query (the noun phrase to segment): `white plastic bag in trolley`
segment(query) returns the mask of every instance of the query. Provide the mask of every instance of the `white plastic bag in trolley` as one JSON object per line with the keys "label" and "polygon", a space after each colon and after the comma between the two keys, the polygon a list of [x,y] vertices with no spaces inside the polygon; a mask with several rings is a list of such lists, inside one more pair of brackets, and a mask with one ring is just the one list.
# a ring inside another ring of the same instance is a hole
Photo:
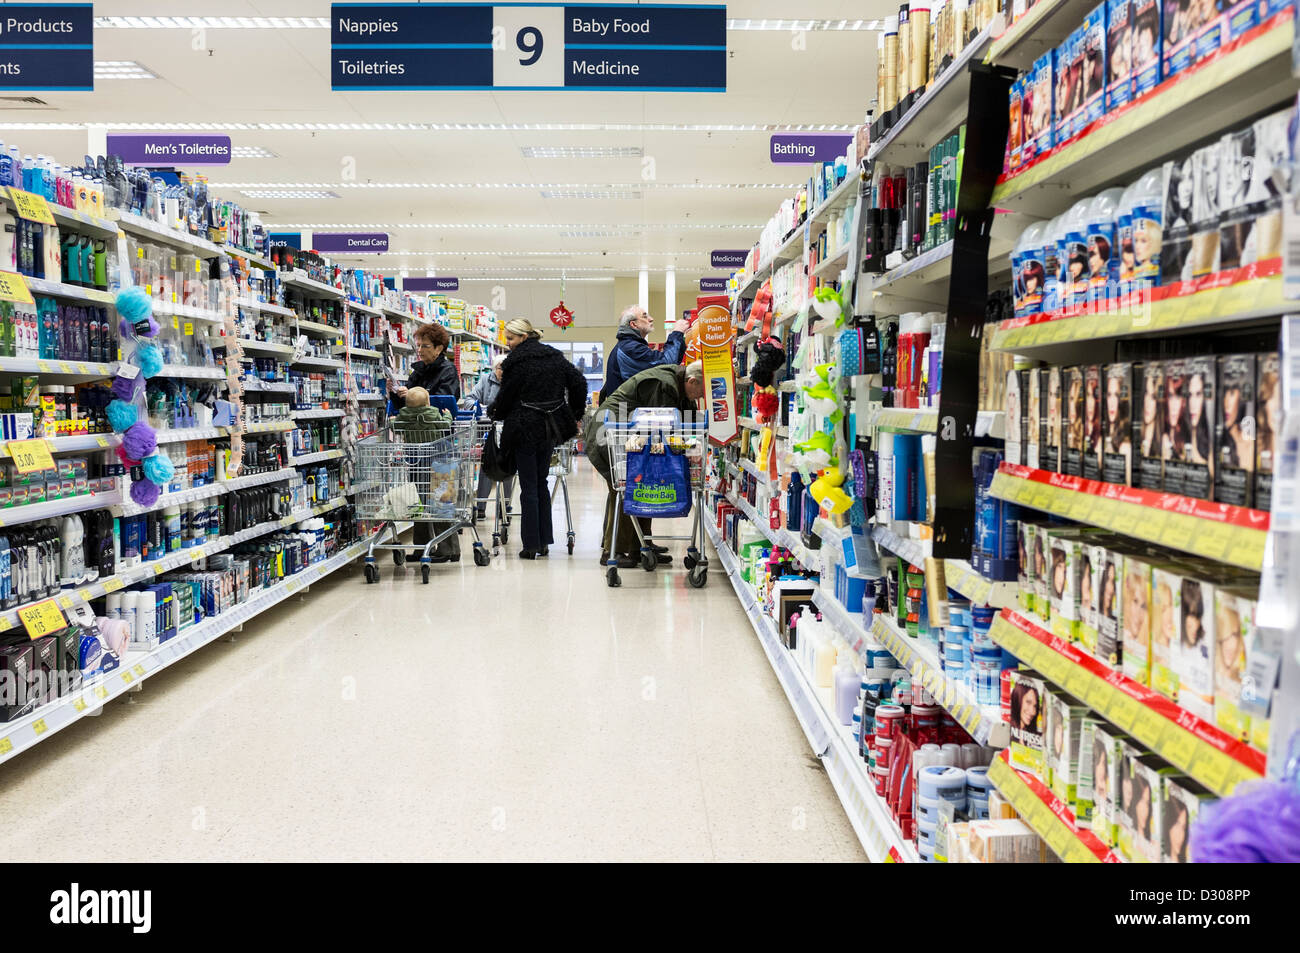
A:
{"label": "white plastic bag in trolley", "polygon": [[418,489],[414,483],[405,483],[392,488],[385,494],[384,501],[379,513],[379,518],[390,520],[404,520],[417,518],[422,515],[422,506]]}

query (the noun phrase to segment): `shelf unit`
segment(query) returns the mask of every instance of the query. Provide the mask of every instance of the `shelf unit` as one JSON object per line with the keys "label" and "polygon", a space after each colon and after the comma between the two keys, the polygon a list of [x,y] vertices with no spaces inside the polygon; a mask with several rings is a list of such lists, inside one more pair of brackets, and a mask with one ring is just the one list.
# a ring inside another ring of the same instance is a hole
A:
{"label": "shelf unit", "polygon": [[337,449],[333,450],[322,451],[289,458],[287,462],[289,467],[295,467],[337,459],[341,459],[345,454],[342,450]]}
{"label": "shelf unit", "polygon": [[312,293],[317,297],[343,300],[347,297],[343,291],[308,277],[305,272],[299,269],[292,271],[283,271],[278,273],[281,283],[285,285],[299,288]]}
{"label": "shelf unit", "polygon": [[1011,767],[1005,750],[995,757],[988,771],[988,777],[1024,822],[1034,830],[1062,861],[1069,863],[1118,863],[1123,862],[1089,830],[1077,828],[1075,817],[1068,807],[1034,776]]}
{"label": "shelf unit", "polygon": [[1165,493],[1111,484],[1003,463],[995,476],[990,492],[997,498],[1188,553],[1258,571],[1262,565],[1269,520],[1269,513]]}
{"label": "shelf unit", "polygon": [[263,612],[353,561],[367,551],[371,541],[364,539],[284,580],[253,594],[248,601],[186,629],[171,640],[148,652],[128,651],[119,668],[95,677],[74,694],[57,700],[0,727],[0,762],[6,761],[83,717],[99,713],[105,703],[124,694],[145,680]]}
{"label": "shelf unit", "polygon": [[812,748],[818,755],[860,841],[870,860],[878,863],[894,858],[909,862],[920,862],[915,846],[903,837],[884,802],[876,793],[865,764],[858,755],[851,730],[838,724],[829,712],[826,694],[813,687],[780,642],[773,622],[760,608],[753,592],[740,575],[738,563],[710,521],[705,526],[724,571],[730,580],[743,608]]}
{"label": "shelf unit", "polygon": [[76,513],[118,505],[122,504],[122,497],[116,491],[106,493],[90,493],[35,503],[13,506],[0,509],[0,528]]}
{"label": "shelf unit", "polygon": [[241,489],[287,480],[294,476],[295,471],[290,467],[267,472],[240,477],[222,482],[216,482],[173,492],[161,494],[156,502],[148,506],[142,506],[133,502],[123,502],[119,504],[117,515],[127,517],[161,510],[167,507],[197,501]]}
{"label": "shelf unit", "polygon": [[[116,446],[120,439],[114,434],[89,434],[61,437],[44,438],[47,447],[52,454],[79,452],[106,449]],[[0,442],[0,459],[9,457],[8,442]],[[159,431],[159,439],[161,443],[162,435],[168,431]]]}
{"label": "shelf unit", "polygon": [[997,38],[990,45],[988,59],[993,62],[1024,69],[1044,53],[1058,46],[1082,21],[1085,15],[1097,5],[1089,0],[1040,0],[1021,17],[1000,33],[995,31]]}
{"label": "shelf unit", "polygon": [[994,641],[1078,698],[1154,752],[1217,794],[1228,796],[1239,783],[1260,778],[1265,770],[1266,755],[1181,708],[1160,694],[1110,668],[1082,651],[1080,646],[1053,635],[1036,622],[1010,609],[1003,609],[990,632]]}
{"label": "shelf unit", "polygon": [[[912,409],[883,407],[869,413],[869,427],[916,433],[937,433],[939,408],[926,408]],[[978,411],[974,436],[1005,439],[1005,411]]]}
{"label": "shelf unit", "polygon": [[108,213],[108,218],[124,231],[189,252],[193,252],[204,258],[215,258],[225,253],[223,248],[205,239],[176,230],[141,216],[112,208]]}
{"label": "shelf unit", "polygon": [[93,303],[103,305],[114,305],[115,297],[113,293],[104,290],[90,289],[75,285],[33,277],[23,277],[31,294]]}
{"label": "shelf unit", "polygon": [[774,531],[745,498],[737,496],[728,496],[727,499],[740,510],[742,514],[762,532],[773,545],[782,547],[790,551],[801,565],[807,568],[814,569],[820,565],[820,558],[816,552],[805,547],[797,535],[785,528]]}
{"label": "shelf unit", "polygon": [[346,412],[342,409],[330,409],[325,409],[296,410],[291,413],[291,417],[297,420],[302,419],[313,419],[332,418],[345,416]]}
{"label": "shelf unit", "polygon": [[220,311],[176,303],[154,301],[153,312],[156,316],[181,318],[192,321],[202,321],[215,324],[224,322],[225,315]]}
{"label": "shelf unit", "polygon": [[270,354],[282,357],[291,357],[295,352],[294,346],[241,338],[239,343],[245,352]]}
{"label": "shelf unit", "polygon": [[294,366],[313,367],[335,369],[344,367],[344,362],[337,359],[308,356],[304,356],[296,359],[290,363]]}
{"label": "shelf unit", "polygon": [[[72,209],[47,201],[47,205],[57,225],[67,230],[98,239],[108,240],[117,238],[118,228],[115,222]],[[18,190],[11,186],[0,190],[0,201],[12,208],[16,203],[10,193]]]}
{"label": "shelf unit", "polygon": [[233,301],[238,308],[293,318],[297,318],[297,313],[290,308],[246,298],[238,298]]}
{"label": "shelf unit", "polygon": [[297,323],[298,330],[303,333],[319,336],[341,338],[345,335],[341,329],[319,322],[298,318]]}

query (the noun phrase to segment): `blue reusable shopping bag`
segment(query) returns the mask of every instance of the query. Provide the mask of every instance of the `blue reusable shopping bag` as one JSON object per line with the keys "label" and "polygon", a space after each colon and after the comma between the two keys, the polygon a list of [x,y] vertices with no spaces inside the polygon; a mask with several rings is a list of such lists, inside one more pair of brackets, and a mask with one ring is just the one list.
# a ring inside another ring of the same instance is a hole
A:
{"label": "blue reusable shopping bag", "polygon": [[627,474],[623,508],[627,515],[648,518],[676,518],[690,514],[691,504],[689,461],[685,455],[669,451],[654,453],[647,447],[641,450],[627,452]]}

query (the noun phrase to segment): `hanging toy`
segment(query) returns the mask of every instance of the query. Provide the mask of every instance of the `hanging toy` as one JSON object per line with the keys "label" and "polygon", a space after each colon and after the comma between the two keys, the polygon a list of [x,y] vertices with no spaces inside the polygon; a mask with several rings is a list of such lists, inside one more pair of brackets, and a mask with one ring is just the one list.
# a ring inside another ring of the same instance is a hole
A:
{"label": "hanging toy", "polygon": [[819,318],[838,327],[841,323],[845,307],[845,303],[841,293],[827,286],[820,286],[814,292],[813,308]]}
{"label": "hanging toy", "polygon": [[561,328],[562,331],[566,331],[568,327],[572,325],[575,317],[573,312],[566,308],[562,300],[556,308],[552,309],[549,316],[552,323]]}
{"label": "hanging toy", "polygon": [[773,386],[776,372],[783,368],[786,360],[786,353],[773,338],[769,338],[758,345],[756,359],[751,371],[750,378],[756,386],[765,388]]}
{"label": "hanging toy", "polygon": [[841,487],[845,479],[844,474],[836,467],[832,467],[825,470],[818,479],[812,483],[810,490],[815,500],[832,514],[840,514],[846,512],[853,504],[852,498],[845,493]]}

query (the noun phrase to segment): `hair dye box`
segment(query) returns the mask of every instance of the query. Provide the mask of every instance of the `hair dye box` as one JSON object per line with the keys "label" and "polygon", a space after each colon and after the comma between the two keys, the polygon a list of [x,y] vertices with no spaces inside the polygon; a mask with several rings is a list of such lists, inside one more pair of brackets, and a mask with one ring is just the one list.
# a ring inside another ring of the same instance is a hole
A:
{"label": "hair dye box", "polygon": [[1214,721],[1224,732],[1267,752],[1272,698],[1283,646],[1268,640],[1265,635],[1275,630],[1259,629],[1255,623],[1257,587],[1228,585],[1215,587],[1215,644],[1213,664],[1214,699]]}
{"label": "hair dye box", "polygon": [[1280,439],[1281,409],[1281,382],[1278,355],[1275,351],[1258,355],[1255,396],[1256,402],[1256,451],[1254,508],[1268,512],[1271,508],[1271,494],[1276,453],[1275,446]]}
{"label": "hair dye box", "polygon": [[1220,270],[1221,161],[1224,154],[1219,140],[1196,150],[1193,154],[1193,186],[1191,256],[1190,269],[1192,278],[1200,278]]}
{"label": "hair dye box", "polygon": [[1097,544],[1093,550],[1092,562],[1094,573],[1094,615],[1096,634],[1093,656],[1111,669],[1120,670],[1122,660],[1121,621],[1123,596],[1123,553],[1112,544]]}
{"label": "hair dye box", "polygon": [[1173,651],[1174,673],[1178,691],[1177,700],[1182,708],[1208,722],[1214,722],[1214,654],[1216,646],[1215,584],[1188,572],[1182,576],[1176,605],[1178,638]]}
{"label": "hair dye box", "polygon": [[1031,368],[1026,373],[1024,407],[1023,411],[1025,419],[1023,452],[1025,465],[1032,468],[1040,467],[1041,388],[1042,374],[1040,368]]}
{"label": "hair dye box", "polygon": [[1063,369],[1058,365],[1052,365],[1041,370],[1040,387],[1040,437],[1045,436],[1040,446],[1041,469],[1051,472],[1060,472],[1062,456],[1062,398]]}
{"label": "hair dye box", "polygon": [[1164,489],[1163,467],[1164,413],[1165,408],[1164,391],[1165,361],[1148,361],[1134,367],[1133,458],[1133,484],[1143,489],[1160,491]]}
{"label": "hair dye box", "polygon": [[1044,779],[1044,738],[1045,722],[1044,699],[1046,683],[1042,677],[1028,670],[1018,669],[1007,673],[1010,690],[1010,763],[1014,767],[1031,773],[1040,779]]}
{"label": "hair dye box", "polygon": [[1082,477],[1086,442],[1085,425],[1085,374],[1083,366],[1072,366],[1064,369],[1062,379],[1064,391],[1063,409],[1063,437],[1064,445],[1062,471],[1069,475]]}
{"label": "hair dye box", "polygon": [[1253,504],[1256,423],[1255,410],[1256,358],[1253,354],[1220,355],[1217,359],[1218,377],[1216,395],[1217,403],[1215,452],[1216,458],[1214,500],[1248,508]]}
{"label": "hair dye box", "polygon": [[1135,99],[1159,85],[1163,77],[1162,62],[1162,0],[1132,0],[1132,61],[1132,95]]}
{"label": "hair dye box", "polygon": [[1163,78],[1169,78],[1193,65],[1196,59],[1197,38],[1210,17],[1216,14],[1214,4],[1208,4],[1195,0],[1162,0],[1163,39],[1162,58]]}
{"label": "hair dye box", "polygon": [[1123,674],[1143,685],[1150,685],[1150,617],[1151,577],[1154,560],[1144,555],[1125,553],[1123,561],[1122,603],[1120,612],[1122,669]]}
{"label": "hair dye box", "polygon": [[1086,15],[1080,28],[1081,36],[1083,75],[1083,100],[1080,113],[1076,120],[1074,132],[1078,134],[1104,115],[1106,110],[1107,64],[1107,1],[1104,1]]}
{"label": "hair dye box", "polygon": [[1217,368],[1214,356],[1182,358],[1183,378],[1182,421],[1184,438],[1181,456],[1177,462],[1182,495],[1205,500],[1213,500],[1216,421],[1215,385],[1217,377]]}
{"label": "hair dye box", "polygon": [[1059,799],[1068,806],[1082,826],[1087,826],[1091,818],[1092,802],[1081,802],[1078,797],[1078,787],[1081,753],[1083,721],[1091,712],[1088,706],[1078,699],[1058,689],[1053,688],[1046,691],[1045,757],[1048,786]]}
{"label": "hair dye box", "polygon": [[1102,451],[1104,423],[1102,369],[1100,365],[1091,364],[1083,366],[1084,382],[1084,434],[1082,474],[1087,479],[1102,480]]}
{"label": "hair dye box", "polygon": [[1193,233],[1193,211],[1195,187],[1195,161],[1194,154],[1166,162],[1163,168],[1164,201],[1159,269],[1159,285],[1171,285],[1191,279],[1192,260],[1191,249]]}
{"label": "hair dye box", "polygon": [[1164,790],[1167,780],[1185,777],[1178,769],[1170,765],[1157,755],[1149,755],[1136,760],[1133,772],[1133,848],[1135,852],[1129,859],[1136,862],[1159,863],[1162,855]]}
{"label": "hair dye box", "polygon": [[1117,833],[1120,802],[1121,775],[1123,768],[1123,743],[1128,738],[1120,730],[1103,721],[1098,721],[1091,730],[1092,747],[1089,753],[1091,770],[1091,792],[1093,811],[1091,827],[1095,835],[1109,847],[1117,846]]}
{"label": "hair dye box", "polygon": [[1152,566],[1151,581],[1150,643],[1150,687],[1171,700],[1178,701],[1178,677],[1175,668],[1175,658],[1180,637],[1180,598],[1182,578],[1176,566],[1164,564]]}
{"label": "hair dye box", "polygon": [[1131,100],[1133,93],[1133,0],[1108,0],[1106,7],[1106,32],[1107,78],[1105,100],[1105,109],[1110,111],[1125,105]]}
{"label": "hair dye box", "polygon": [[1102,427],[1101,479],[1108,483],[1132,486],[1134,364],[1125,362],[1105,365],[1103,394],[1101,403]]}
{"label": "hair dye box", "polygon": [[1189,863],[1191,859],[1189,849],[1190,833],[1199,816],[1202,806],[1216,800],[1216,795],[1189,777],[1163,777],[1163,796],[1160,814],[1162,839],[1161,861],[1165,863]]}
{"label": "hair dye box", "polygon": [[1025,431],[1025,394],[1021,384],[1026,382],[1029,372],[1013,369],[1006,372],[1006,395],[1005,444],[1004,457],[1007,463],[1019,465],[1024,462],[1023,454]]}
{"label": "hair dye box", "polygon": [[1051,49],[1032,64],[1024,79],[1022,90],[1022,113],[1024,128],[1022,147],[1022,165],[1051,150],[1054,144],[1054,106],[1053,85],[1056,51]]}

